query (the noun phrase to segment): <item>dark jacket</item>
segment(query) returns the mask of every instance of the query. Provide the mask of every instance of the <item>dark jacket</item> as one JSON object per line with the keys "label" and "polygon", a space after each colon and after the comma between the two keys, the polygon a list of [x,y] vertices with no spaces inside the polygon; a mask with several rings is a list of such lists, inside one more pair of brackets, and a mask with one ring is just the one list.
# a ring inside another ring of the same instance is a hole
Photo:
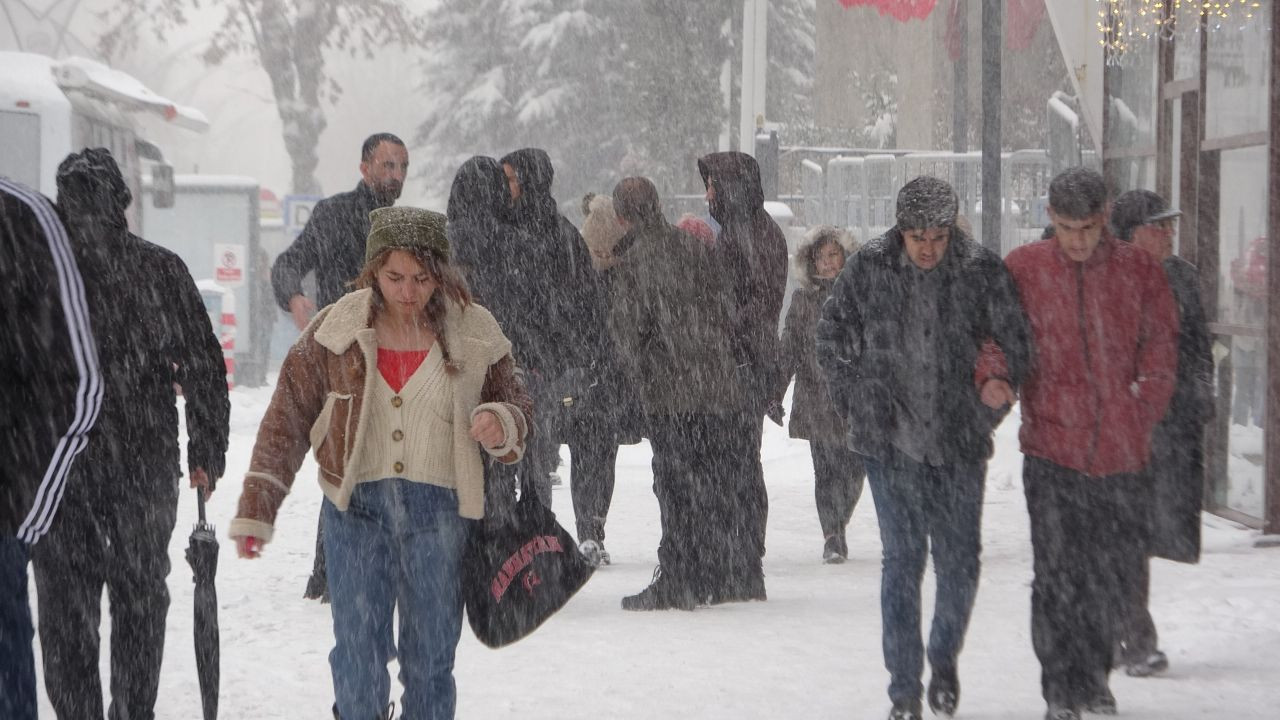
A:
{"label": "dark jacket", "polygon": [[616,265],[610,272],[611,304],[609,327],[618,347],[618,357],[631,397],[624,396],[620,402],[639,404],[647,415],[669,415],[677,413],[721,413],[738,409],[734,359],[728,352],[732,329],[715,268],[706,245],[661,220],[644,227],[634,226],[615,246]]}
{"label": "dark jacket", "polygon": [[176,254],[133,235],[127,229],[124,211],[129,199],[118,168],[106,152],[90,150],[70,157],[58,168],[59,204],[84,278],[105,389],[103,406],[83,462],[114,476],[114,487],[104,489],[113,497],[142,489],[131,486],[135,482],[168,477],[170,482],[180,475],[175,383],[181,386],[185,400],[188,468],[204,468],[212,481],[223,475],[229,428],[229,404],[223,353],[200,294],[184,263]]}
{"label": "dark jacket", "polygon": [[1072,261],[1052,238],[1016,248],[1005,258],[1030,323],[1037,352],[1036,362],[1023,390],[1020,441],[1023,452],[1093,477],[1142,472],[1149,464],[1151,433],[1166,411],[1173,390],[1176,369],[1177,311],[1169,285],[1158,262],[1142,249],[1106,236],[1084,263]]}
{"label": "dark jacket", "polygon": [[533,274],[525,302],[542,304],[549,316],[537,339],[534,369],[547,378],[554,378],[571,369],[603,367],[602,353],[607,349],[606,304],[603,286],[591,263],[589,250],[577,229],[559,212],[551,191],[554,170],[547,152],[536,148],[525,148],[504,156],[500,162],[513,166],[523,191],[515,204],[515,224],[531,237],[532,245],[525,261]]}
{"label": "dark jacket", "polygon": [[699,158],[698,165],[703,181],[716,191],[708,210],[722,228],[712,249],[716,264],[728,280],[733,316],[733,353],[740,367],[739,376],[744,396],[753,399],[752,408],[762,414],[771,401],[778,374],[778,330],[786,284],[788,249],[782,231],[764,209],[764,199],[758,163],[751,156],[738,152],[718,152]]}
{"label": "dark jacket", "polygon": [[1151,526],[1150,551],[1152,555],[1182,562],[1195,562],[1199,559],[1204,468],[1204,432],[1213,412],[1213,374],[1212,341],[1200,296],[1198,274],[1195,266],[1180,257],[1170,256],[1162,264],[1179,311],[1178,359],[1175,388],[1166,414],[1153,433],[1151,466],[1153,496],[1150,511]]}
{"label": "dark jacket", "polygon": [[[817,362],[816,330],[823,303],[830,294],[835,281],[814,276],[813,253],[813,238],[807,238],[797,249],[794,265],[795,273],[799,285],[792,294],[781,340],[778,387],[774,394],[780,402],[793,375],[795,383],[788,425],[790,437],[826,444],[842,445],[845,437],[844,422],[832,403],[826,381]],[[845,248],[847,261],[849,248]]]}
{"label": "dark jacket", "polygon": [[497,159],[478,156],[466,161],[455,174],[447,206],[447,230],[452,264],[464,273],[476,302],[491,312],[513,345],[512,355],[520,367],[536,367],[541,365],[539,340],[546,335],[551,316],[543,305],[529,302],[536,274],[533,256],[534,246],[529,235],[512,224],[513,214],[506,178]]}
{"label": "dark jacket", "polygon": [[331,304],[351,290],[350,284],[357,278],[365,263],[365,245],[370,226],[369,213],[376,208],[387,206],[378,201],[371,189],[362,181],[351,191],[336,194],[317,202],[303,230],[288,248],[277,257],[272,268],[272,284],[277,304],[287,313],[290,297],[302,294],[302,279],[313,270],[316,276],[316,307],[322,308]]}
{"label": "dark jacket", "polygon": [[34,544],[48,529],[57,510],[71,466],[82,449],[101,405],[102,385],[83,283],[64,229],[48,200],[33,190],[0,178],[0,314],[0,445],[4,459],[0,466],[0,534]]}
{"label": "dark jacket", "polygon": [[[908,267],[901,233],[895,228],[854,254],[837,279],[831,295],[823,307],[817,330],[817,355],[838,413],[846,420],[850,449],[872,458],[885,458],[899,408],[908,392],[893,367],[914,362],[904,349],[903,309],[909,301],[913,268]],[[1029,330],[1012,281],[998,255],[979,245],[955,228],[949,246],[934,272],[942,274],[936,342],[938,394],[934,401],[942,446],[937,452],[945,462],[986,460],[993,452],[991,433],[1007,410],[993,411],[981,403],[974,373],[982,342],[992,338],[1004,351],[1007,358],[1007,379],[1015,389],[1023,381],[1030,364]]]}

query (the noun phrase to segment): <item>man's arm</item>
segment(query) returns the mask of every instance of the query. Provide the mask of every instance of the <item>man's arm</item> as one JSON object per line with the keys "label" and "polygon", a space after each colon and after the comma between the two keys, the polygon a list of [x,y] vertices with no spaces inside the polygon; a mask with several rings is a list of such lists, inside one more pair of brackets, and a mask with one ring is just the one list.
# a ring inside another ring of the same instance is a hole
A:
{"label": "man's arm", "polygon": [[188,465],[194,480],[198,470],[203,470],[208,479],[207,492],[213,492],[215,483],[225,472],[225,454],[228,444],[230,409],[223,352],[217,337],[214,333],[200,294],[185,265],[177,257],[169,257],[164,277],[156,280],[164,285],[165,296],[173,310],[172,321],[177,329],[171,336],[175,345],[169,349],[171,362],[176,366],[175,379],[183,389],[188,439]]}
{"label": "man's arm", "polygon": [[11,439],[6,463],[0,469],[0,532],[11,533],[31,545],[49,529],[64,490],[69,468],[84,447],[101,405],[103,389],[83,282],[68,238],[50,203],[33,190],[0,179],[0,305],[6,310],[0,314],[0,433]]}
{"label": "man's arm", "polygon": [[[297,313],[294,306],[294,298],[303,296],[302,279],[320,265],[325,232],[330,225],[330,210],[326,201],[320,201],[315,207],[311,216],[302,231],[289,247],[276,258],[271,271],[271,279],[276,302],[285,312],[293,312],[297,321]],[[314,313],[314,302],[310,309]]]}
{"label": "man's arm", "polygon": [[859,365],[861,350],[862,322],[854,291],[854,276],[859,268],[847,267],[839,275],[830,295],[823,305],[816,331],[816,350],[818,363],[826,378],[831,398],[841,416],[847,416],[849,408],[849,398],[859,378]]}

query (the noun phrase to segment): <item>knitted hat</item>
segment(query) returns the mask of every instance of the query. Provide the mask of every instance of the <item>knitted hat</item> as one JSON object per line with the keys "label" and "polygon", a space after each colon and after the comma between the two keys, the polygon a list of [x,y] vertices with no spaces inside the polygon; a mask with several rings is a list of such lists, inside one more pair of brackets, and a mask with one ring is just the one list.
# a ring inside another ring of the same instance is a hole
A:
{"label": "knitted hat", "polygon": [[1169,204],[1163,197],[1149,190],[1139,189],[1124,193],[1112,205],[1111,223],[1115,236],[1126,241],[1130,240],[1134,230],[1141,226],[1181,216],[1181,211],[1170,208]]}
{"label": "knitted hat", "polygon": [[450,253],[449,244],[446,235],[446,216],[429,210],[402,206],[375,208],[370,214],[371,226],[366,242],[366,262],[370,261],[381,251],[386,248],[412,249],[421,248],[431,251],[447,259]]}
{"label": "knitted hat", "polygon": [[923,229],[955,225],[958,213],[958,202],[956,194],[949,184],[942,180],[931,176],[919,176],[905,184],[898,193],[896,203],[896,221],[899,230]]}

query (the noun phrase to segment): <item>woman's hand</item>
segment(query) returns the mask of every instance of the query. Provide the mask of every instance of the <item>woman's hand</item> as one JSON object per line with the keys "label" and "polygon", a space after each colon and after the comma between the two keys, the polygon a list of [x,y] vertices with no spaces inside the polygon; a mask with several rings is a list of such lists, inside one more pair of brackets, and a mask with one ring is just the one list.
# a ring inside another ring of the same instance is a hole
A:
{"label": "woman's hand", "polygon": [[499,448],[505,443],[505,435],[499,420],[493,412],[487,410],[477,414],[470,429],[470,437],[486,448]]}
{"label": "woman's hand", "polygon": [[251,536],[235,536],[238,557],[248,559],[254,559],[260,556],[262,545],[258,538]]}

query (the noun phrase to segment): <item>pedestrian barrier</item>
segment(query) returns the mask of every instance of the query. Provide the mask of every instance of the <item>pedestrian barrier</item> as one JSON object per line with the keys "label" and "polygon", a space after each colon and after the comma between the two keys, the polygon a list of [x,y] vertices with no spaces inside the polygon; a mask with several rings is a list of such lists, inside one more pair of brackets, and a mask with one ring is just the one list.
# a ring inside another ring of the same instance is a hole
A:
{"label": "pedestrian barrier", "polygon": [[[234,388],[235,368],[235,345],[237,321],[234,292],[211,279],[203,279],[196,282],[197,287],[201,294],[212,325],[221,345],[223,352],[227,384],[229,390]],[[210,307],[215,302],[217,307]]]}

